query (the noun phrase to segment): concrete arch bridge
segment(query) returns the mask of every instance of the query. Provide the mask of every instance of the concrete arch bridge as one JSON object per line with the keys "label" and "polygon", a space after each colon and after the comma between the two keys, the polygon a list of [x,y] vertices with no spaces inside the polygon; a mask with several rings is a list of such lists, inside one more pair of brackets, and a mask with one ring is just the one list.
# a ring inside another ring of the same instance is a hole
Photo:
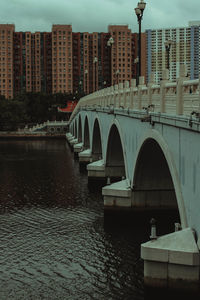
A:
{"label": "concrete arch bridge", "polygon": [[168,82],[168,70],[163,71],[163,79],[159,85],[154,84],[153,75],[147,87],[141,77],[137,88],[134,80],[110,87],[96,92],[81,99],[73,113],[69,122],[69,132],[66,136],[74,151],[78,155],[80,164],[87,163],[88,179],[106,178],[108,184],[102,190],[105,209],[156,209],[177,208],[180,216],[180,225],[176,225],[175,232],[160,237],[156,236],[154,223],[152,226],[151,240],[141,245],[141,256],[144,260],[144,276],[146,285],[176,287],[199,288],[199,257],[200,235],[200,94],[199,80],[187,80],[185,66],[182,66],[180,76],[176,82]]}

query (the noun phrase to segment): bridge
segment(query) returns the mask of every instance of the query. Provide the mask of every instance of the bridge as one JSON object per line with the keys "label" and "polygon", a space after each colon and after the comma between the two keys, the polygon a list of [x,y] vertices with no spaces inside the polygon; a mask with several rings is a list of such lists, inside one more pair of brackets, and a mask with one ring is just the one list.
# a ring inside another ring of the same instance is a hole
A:
{"label": "bridge", "polygon": [[62,121],[47,121],[40,124],[37,124],[32,127],[28,128],[28,126],[27,126],[21,131],[28,133],[33,133],[42,132],[54,134],[65,133],[67,130],[68,125],[68,121],[60,120]]}
{"label": "bridge", "polygon": [[73,112],[69,121],[69,131],[66,136],[68,141],[73,148],[74,154],[78,156],[80,165],[87,165],[88,181],[103,179],[107,183],[102,189],[102,193],[105,210],[140,210],[177,208],[180,218],[180,224],[176,224],[174,232],[157,237],[155,225],[152,221],[151,239],[141,245],[141,256],[144,261],[144,275],[145,285],[175,288],[199,289],[199,270],[200,224],[200,150],[200,80],[188,80],[186,67],[182,64],[179,77],[176,82],[169,82],[169,71],[164,69],[160,85],[155,84],[153,74],[147,87],[144,83],[144,78],[140,77],[138,87],[135,80],[116,85],[96,92],[81,99]]}

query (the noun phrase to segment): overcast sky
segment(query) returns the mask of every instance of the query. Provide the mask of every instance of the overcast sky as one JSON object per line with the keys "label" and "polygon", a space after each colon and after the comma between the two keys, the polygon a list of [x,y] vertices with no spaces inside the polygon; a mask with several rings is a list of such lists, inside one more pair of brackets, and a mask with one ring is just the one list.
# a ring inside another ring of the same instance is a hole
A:
{"label": "overcast sky", "polygon": [[[137,32],[138,27],[134,9],[137,5],[138,0],[0,0],[0,24],[11,23],[15,23],[15,31],[51,31],[52,24],[71,24],[73,32],[107,32],[108,25],[113,24],[127,24],[133,32]],[[149,29],[176,27],[183,27],[187,26],[189,21],[195,20],[200,20],[200,0],[146,0],[147,5],[144,14],[142,26],[142,31]]]}

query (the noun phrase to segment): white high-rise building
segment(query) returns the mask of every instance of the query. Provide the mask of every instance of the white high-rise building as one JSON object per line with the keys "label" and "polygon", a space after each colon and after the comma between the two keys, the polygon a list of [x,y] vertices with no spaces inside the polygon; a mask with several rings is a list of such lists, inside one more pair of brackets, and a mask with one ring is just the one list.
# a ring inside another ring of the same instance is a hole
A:
{"label": "white high-rise building", "polygon": [[169,79],[172,81],[176,80],[177,77],[179,77],[179,70],[181,64],[187,64],[188,76],[191,76],[191,27],[186,27],[184,28],[174,28],[164,29],[148,30],[146,31],[147,69],[147,81],[149,78],[150,74],[154,72],[157,84],[162,78],[162,70],[168,67],[168,57],[165,42],[171,41],[169,53]]}

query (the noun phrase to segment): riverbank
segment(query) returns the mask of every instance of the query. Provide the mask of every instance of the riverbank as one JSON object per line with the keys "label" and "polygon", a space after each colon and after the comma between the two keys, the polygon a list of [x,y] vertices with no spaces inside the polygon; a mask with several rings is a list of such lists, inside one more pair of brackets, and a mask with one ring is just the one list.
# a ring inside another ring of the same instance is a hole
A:
{"label": "riverbank", "polygon": [[24,139],[45,139],[64,139],[66,138],[66,134],[64,133],[56,133],[40,132],[36,132],[32,133],[28,132],[0,132],[0,139]]}

